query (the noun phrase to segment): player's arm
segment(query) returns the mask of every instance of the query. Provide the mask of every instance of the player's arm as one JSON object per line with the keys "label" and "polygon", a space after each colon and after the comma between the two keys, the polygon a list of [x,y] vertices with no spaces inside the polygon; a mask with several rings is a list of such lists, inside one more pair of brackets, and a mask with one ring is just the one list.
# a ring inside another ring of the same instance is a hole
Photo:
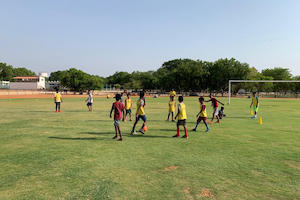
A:
{"label": "player's arm", "polygon": [[63,99],[61,95],[61,104],[63,101]]}
{"label": "player's arm", "polygon": [[217,102],[224,106],[224,104],[218,100],[217,101]]}
{"label": "player's arm", "polygon": [[113,103],[110,113],[110,118],[112,118],[112,113],[114,108],[114,104]]}
{"label": "player's arm", "polygon": [[250,105],[250,109],[251,108],[253,104],[253,100],[252,100]]}
{"label": "player's arm", "polygon": [[180,104],[178,107],[178,108],[177,114],[176,114],[175,118],[176,120],[180,112]]}

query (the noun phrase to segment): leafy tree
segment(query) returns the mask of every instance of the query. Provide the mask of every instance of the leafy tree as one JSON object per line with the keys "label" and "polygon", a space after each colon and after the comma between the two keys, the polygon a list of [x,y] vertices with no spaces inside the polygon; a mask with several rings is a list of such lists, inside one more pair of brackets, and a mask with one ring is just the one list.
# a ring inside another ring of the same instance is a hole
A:
{"label": "leafy tree", "polygon": [[19,68],[13,68],[13,74],[14,78],[16,76],[36,76],[36,73],[23,67]]}
{"label": "leafy tree", "polygon": [[11,79],[13,76],[13,67],[10,65],[5,64],[7,63],[0,63],[0,80],[7,81],[11,80]]}

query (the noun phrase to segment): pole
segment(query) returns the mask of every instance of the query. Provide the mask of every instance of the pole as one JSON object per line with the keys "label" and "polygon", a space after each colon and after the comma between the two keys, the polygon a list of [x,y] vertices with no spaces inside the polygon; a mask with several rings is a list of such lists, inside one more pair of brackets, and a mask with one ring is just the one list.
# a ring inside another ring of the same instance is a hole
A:
{"label": "pole", "polygon": [[229,81],[229,85],[228,94],[228,104],[232,103],[230,102],[231,100],[231,81]]}

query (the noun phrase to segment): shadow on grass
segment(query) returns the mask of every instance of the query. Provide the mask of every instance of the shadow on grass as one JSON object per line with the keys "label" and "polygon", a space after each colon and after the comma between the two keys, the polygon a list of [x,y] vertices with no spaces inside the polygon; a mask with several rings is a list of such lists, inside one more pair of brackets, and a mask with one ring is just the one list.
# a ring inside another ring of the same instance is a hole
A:
{"label": "shadow on grass", "polygon": [[104,139],[96,138],[86,138],[78,137],[74,138],[66,137],[61,137],[51,136],[47,138],[53,139],[68,140],[102,140]]}
{"label": "shadow on grass", "polygon": [[153,135],[145,133],[147,134],[143,135],[142,134],[136,135],[129,135],[126,137],[138,137],[153,138],[172,138],[172,135],[163,136],[159,135]]}
{"label": "shadow on grass", "polygon": [[80,132],[77,134],[83,134],[98,135],[113,135],[113,132]]}

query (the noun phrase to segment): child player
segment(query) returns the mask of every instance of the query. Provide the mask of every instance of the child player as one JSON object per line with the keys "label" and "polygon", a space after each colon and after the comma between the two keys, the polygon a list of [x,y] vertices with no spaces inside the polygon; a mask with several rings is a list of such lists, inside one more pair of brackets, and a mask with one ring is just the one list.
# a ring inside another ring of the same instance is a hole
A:
{"label": "child player", "polygon": [[170,114],[172,117],[172,121],[176,121],[174,119],[174,115],[176,104],[175,100],[174,99],[175,96],[170,96],[169,107],[169,111],[167,121],[169,121]]}
{"label": "child player", "polygon": [[120,125],[120,120],[122,119],[122,115],[124,118],[124,111],[125,107],[123,103],[120,102],[121,96],[120,94],[116,94],[115,98],[116,100],[112,105],[112,107],[110,113],[110,118],[112,118],[112,113],[114,110],[114,118],[115,136],[114,135],[113,139],[116,139],[119,132],[120,139],[118,140],[121,141],[123,140]]}
{"label": "child player", "polygon": [[127,93],[127,99],[125,101],[125,110],[126,108],[125,121],[127,117],[128,114],[130,118],[130,121],[132,121],[132,112],[131,110],[133,101],[132,100],[130,97],[130,93]]}
{"label": "child player", "polygon": [[183,96],[179,96],[178,99],[179,102],[178,107],[178,111],[176,117],[175,115],[175,119],[178,118],[177,125],[177,134],[172,137],[180,137],[180,126],[183,126],[184,127],[185,135],[181,138],[185,138],[188,139],[188,137],[186,125],[187,114],[186,113],[186,107],[184,103],[183,102]]}
{"label": "child player", "polygon": [[54,102],[56,106],[56,112],[61,112],[61,103],[63,102],[61,94],[60,94],[58,89],[56,89],[56,93],[54,95]]}
{"label": "child player", "polygon": [[206,101],[207,102],[212,102],[213,109],[213,113],[211,121],[208,123],[212,124],[215,117],[217,118],[217,122],[215,123],[220,123],[220,120],[218,116],[218,107],[219,107],[218,103],[222,104],[224,107],[224,104],[223,103],[219,101],[211,95],[210,96],[210,100]]}
{"label": "child player", "polygon": [[88,108],[90,112],[92,111],[93,97],[92,93],[89,89],[88,94],[88,98],[86,99],[87,105]]}
{"label": "child player", "polygon": [[144,108],[145,106],[145,100],[144,95],[145,95],[143,91],[140,92],[140,97],[137,102],[136,121],[135,119],[135,121],[132,129],[131,134],[134,134],[135,132],[135,128],[139,120],[141,119],[143,120],[143,124],[139,131],[140,133],[145,134],[144,129],[144,128],[146,125],[146,121],[147,121]]}
{"label": "child player", "polygon": [[259,108],[259,98],[256,94],[256,92],[253,92],[253,95],[251,103],[250,108],[253,107],[254,115],[252,118],[255,119],[257,117],[257,113]]}
{"label": "child player", "polygon": [[200,112],[195,116],[198,117],[196,125],[194,129],[192,130],[195,131],[196,131],[198,126],[201,121],[203,121],[206,127],[206,132],[210,132],[208,131],[210,130],[206,122],[207,118],[206,106],[204,102],[204,98],[202,97],[199,98],[200,106]]}

